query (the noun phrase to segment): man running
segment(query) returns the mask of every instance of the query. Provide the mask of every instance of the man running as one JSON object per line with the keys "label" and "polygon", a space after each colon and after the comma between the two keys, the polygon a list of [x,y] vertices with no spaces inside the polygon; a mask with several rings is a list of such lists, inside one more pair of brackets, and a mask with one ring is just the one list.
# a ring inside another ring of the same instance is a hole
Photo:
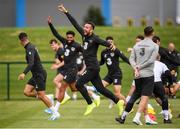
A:
{"label": "man running", "polygon": [[31,71],[32,75],[31,79],[28,82],[25,86],[24,92],[24,96],[25,95],[29,97],[36,97],[43,101],[46,106],[51,109],[52,113],[52,114],[56,119],[60,117],[60,115],[55,109],[48,97],[45,94],[45,90],[46,80],[47,74],[42,65],[41,62],[38,52],[37,48],[32,44],[30,42],[26,33],[22,32],[18,35],[20,42],[23,47],[25,48],[26,52],[26,58],[27,64],[28,64],[23,73],[21,73],[18,77],[19,80],[24,80],[25,77],[28,72]]}
{"label": "man running", "polygon": [[[60,91],[59,90],[61,86],[61,82],[63,81],[64,75],[63,77],[64,65],[64,49],[62,45],[63,44],[59,44],[56,39],[51,39],[49,43],[50,45],[50,46],[55,53],[55,62],[52,64],[51,69],[53,70],[57,70],[57,74],[55,78],[54,77],[53,81],[56,87],[55,88],[55,100],[57,100],[56,105],[55,103],[55,108],[57,112],[58,110],[60,105],[60,101],[59,103],[58,99]],[[65,92],[65,96],[63,100],[61,103],[62,106],[63,103],[62,102],[66,102],[69,98],[70,100],[70,96],[66,93]],[[44,110],[44,111],[49,114],[53,113],[50,111],[52,110],[47,109]]]}
{"label": "man running", "polygon": [[[122,73],[121,68],[119,66],[119,58],[120,58],[127,63],[130,64],[129,61],[129,59],[117,48],[113,51],[108,48],[104,49],[101,53],[101,56],[100,65],[103,65],[105,62],[108,69],[108,73],[107,74],[102,81],[102,82],[104,86],[105,87],[109,86],[112,82],[114,86],[114,92],[117,97],[125,102],[125,98],[121,93],[121,89]],[[113,37],[109,36],[107,38],[106,36],[106,41],[112,43],[114,43]],[[111,103],[110,105],[112,105]]]}

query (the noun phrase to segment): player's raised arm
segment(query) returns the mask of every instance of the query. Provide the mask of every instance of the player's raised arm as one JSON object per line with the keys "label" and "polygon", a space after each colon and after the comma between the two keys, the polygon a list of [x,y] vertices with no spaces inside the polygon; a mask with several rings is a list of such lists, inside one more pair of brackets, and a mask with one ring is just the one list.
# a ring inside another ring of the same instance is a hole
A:
{"label": "player's raised arm", "polygon": [[82,28],[74,18],[74,17],[71,16],[71,15],[64,6],[63,4],[62,4],[58,6],[58,10],[64,13],[65,13],[69,20],[79,33],[83,36],[84,34],[83,28]]}
{"label": "player's raised arm", "polygon": [[49,16],[48,15],[47,21],[52,33],[53,33],[54,36],[64,44],[66,40],[66,39],[59,34],[55,28],[52,23],[52,18]]}

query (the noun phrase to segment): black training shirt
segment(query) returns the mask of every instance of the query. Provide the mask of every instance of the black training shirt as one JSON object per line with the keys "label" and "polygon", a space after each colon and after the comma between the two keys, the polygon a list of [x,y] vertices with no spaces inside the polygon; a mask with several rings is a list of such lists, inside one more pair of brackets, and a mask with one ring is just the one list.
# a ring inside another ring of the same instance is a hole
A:
{"label": "black training shirt", "polygon": [[40,73],[44,70],[42,65],[41,62],[38,52],[37,48],[33,45],[30,43],[29,43],[24,47],[26,50],[26,58],[27,64],[28,64],[23,73],[26,74],[30,71],[33,73],[31,74]]}
{"label": "black training shirt", "polygon": [[129,61],[129,59],[121,52],[123,51],[121,51],[117,48],[116,47],[115,51],[113,51],[109,49],[105,49],[101,52],[101,56],[100,65],[103,65],[105,62],[108,69],[108,73],[110,74],[119,73],[121,72],[121,70],[119,66],[119,58],[120,58],[127,63],[130,64]]}
{"label": "black training shirt", "polygon": [[84,33],[83,29],[69,13],[65,13],[70,21],[80,34],[81,34],[83,42],[83,48],[84,50],[83,55],[85,62],[87,70],[88,69],[94,69],[99,70],[100,68],[99,69],[99,64],[97,58],[97,53],[99,45],[104,45],[102,46],[110,47],[111,44],[108,42],[99,38],[97,35],[93,34],[89,36],[85,36]]}

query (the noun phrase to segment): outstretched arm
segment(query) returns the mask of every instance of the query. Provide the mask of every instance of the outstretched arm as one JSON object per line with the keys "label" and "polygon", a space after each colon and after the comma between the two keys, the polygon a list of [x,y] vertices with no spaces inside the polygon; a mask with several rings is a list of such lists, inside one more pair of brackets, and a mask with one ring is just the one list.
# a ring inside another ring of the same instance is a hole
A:
{"label": "outstretched arm", "polygon": [[58,6],[58,10],[64,13],[65,13],[69,20],[79,33],[83,36],[84,34],[83,28],[80,26],[74,18],[74,17],[71,16],[71,15],[64,6],[63,4],[62,4]]}
{"label": "outstretched arm", "polygon": [[66,39],[59,34],[55,28],[52,23],[52,18],[49,16],[48,15],[47,21],[52,33],[53,33],[54,36],[63,43],[63,46],[66,41]]}
{"label": "outstretched arm", "polygon": [[117,48],[116,50],[119,56],[122,60],[130,65],[129,59],[121,52],[123,51],[119,51]]}

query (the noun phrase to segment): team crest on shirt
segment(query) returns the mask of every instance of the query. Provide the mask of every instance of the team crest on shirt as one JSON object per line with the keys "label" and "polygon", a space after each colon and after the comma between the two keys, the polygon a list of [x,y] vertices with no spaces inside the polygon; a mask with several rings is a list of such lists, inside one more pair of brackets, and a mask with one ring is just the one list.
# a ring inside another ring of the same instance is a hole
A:
{"label": "team crest on shirt", "polygon": [[114,53],[112,53],[114,52],[110,53],[111,57],[114,57]]}
{"label": "team crest on shirt", "polygon": [[71,47],[71,51],[75,51],[75,48],[73,47]]}
{"label": "team crest on shirt", "polygon": [[30,50],[28,54],[31,55],[32,53],[31,54]]}
{"label": "team crest on shirt", "polygon": [[92,43],[93,41],[94,40],[89,40],[89,43]]}

